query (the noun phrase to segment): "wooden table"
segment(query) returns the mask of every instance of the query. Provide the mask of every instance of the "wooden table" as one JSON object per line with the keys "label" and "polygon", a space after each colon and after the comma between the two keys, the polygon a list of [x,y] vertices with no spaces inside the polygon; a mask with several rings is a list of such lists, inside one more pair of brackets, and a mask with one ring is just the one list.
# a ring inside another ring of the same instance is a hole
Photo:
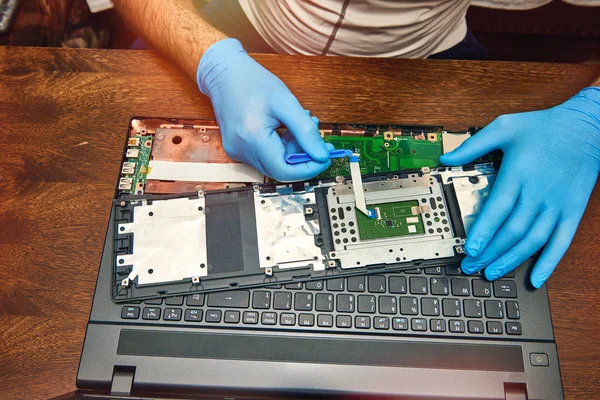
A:
{"label": "wooden table", "polygon": [[[213,117],[211,106],[192,81],[151,52],[70,50],[27,48],[0,48],[0,396],[4,398],[45,398],[74,390],[76,373],[90,307],[128,121],[132,116]],[[575,65],[407,60],[376,60],[327,57],[261,56],[256,58],[286,82],[302,103],[323,121],[392,122],[411,124],[442,124],[451,129],[487,124],[499,114],[546,108],[565,100],[600,76],[600,65]],[[548,284],[566,397],[570,399],[600,398],[600,265],[600,192],[597,186],[570,250]]]}

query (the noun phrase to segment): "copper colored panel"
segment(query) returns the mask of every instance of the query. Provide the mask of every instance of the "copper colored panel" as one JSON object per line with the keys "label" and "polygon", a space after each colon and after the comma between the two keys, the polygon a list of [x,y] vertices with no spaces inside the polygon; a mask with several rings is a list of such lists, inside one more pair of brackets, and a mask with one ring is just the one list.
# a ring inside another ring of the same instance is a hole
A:
{"label": "copper colored panel", "polygon": [[242,187],[246,185],[242,183],[203,182],[175,181],[169,181],[147,180],[146,183],[146,188],[145,192],[151,194],[161,194],[184,193],[191,193],[200,190],[214,190],[231,188]]}
{"label": "copper colored panel", "polygon": [[235,163],[227,155],[224,150],[221,141],[221,135],[219,130],[213,127],[201,127],[197,129],[186,129],[178,128],[174,129],[162,128],[156,129],[155,138],[153,145],[152,156],[152,160],[159,161],[190,162],[213,163]]}

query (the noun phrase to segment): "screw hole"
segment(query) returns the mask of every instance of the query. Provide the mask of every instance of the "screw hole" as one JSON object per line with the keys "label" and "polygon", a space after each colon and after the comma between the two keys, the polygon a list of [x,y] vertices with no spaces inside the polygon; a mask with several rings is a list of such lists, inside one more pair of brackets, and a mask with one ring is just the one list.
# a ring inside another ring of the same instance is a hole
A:
{"label": "screw hole", "polygon": [[265,200],[261,200],[261,204],[265,204],[267,202]]}
{"label": "screw hole", "polygon": [[182,138],[179,136],[174,136],[172,139],[173,144],[177,145],[181,143],[182,142]]}
{"label": "screw hole", "polygon": [[202,205],[201,207],[200,205],[198,208],[198,211],[202,211],[203,209]]}
{"label": "screw hole", "polygon": [[125,231],[125,228],[124,227],[120,227],[119,230],[121,231]]}
{"label": "screw hole", "polygon": [[269,257],[268,255],[266,258],[267,261],[270,261],[271,259],[270,255]]}
{"label": "screw hole", "polygon": [[389,249],[389,252],[392,253],[393,251],[393,249]]}
{"label": "screw hole", "polygon": [[147,273],[148,271],[148,274],[153,274],[154,270],[152,269],[148,269]]}
{"label": "screw hole", "polygon": [[200,266],[200,268],[205,268],[205,264],[203,263],[201,263]]}
{"label": "screw hole", "polygon": [[119,259],[119,264],[123,264],[124,263],[124,259]]}
{"label": "screw hole", "polygon": [[149,216],[153,216],[155,214],[153,212],[149,212],[148,214]]}

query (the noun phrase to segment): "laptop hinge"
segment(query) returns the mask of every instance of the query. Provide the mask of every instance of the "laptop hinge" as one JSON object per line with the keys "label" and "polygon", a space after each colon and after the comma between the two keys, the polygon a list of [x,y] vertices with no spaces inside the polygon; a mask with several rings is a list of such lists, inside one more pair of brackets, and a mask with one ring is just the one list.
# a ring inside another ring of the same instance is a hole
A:
{"label": "laptop hinge", "polygon": [[135,373],[135,367],[129,366],[115,366],[113,372],[111,387],[110,391],[111,395],[125,396],[129,396],[132,390]]}

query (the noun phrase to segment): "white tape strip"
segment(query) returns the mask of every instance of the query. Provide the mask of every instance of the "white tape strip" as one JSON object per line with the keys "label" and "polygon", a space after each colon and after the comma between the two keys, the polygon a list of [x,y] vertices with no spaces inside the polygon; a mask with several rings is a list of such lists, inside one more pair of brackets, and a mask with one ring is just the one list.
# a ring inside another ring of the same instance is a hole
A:
{"label": "white tape strip", "polygon": [[150,161],[147,179],[178,181],[207,182],[223,182],[260,183],[264,182],[264,175],[253,168],[244,164],[238,163],[206,163],[184,162],[158,161]]}

